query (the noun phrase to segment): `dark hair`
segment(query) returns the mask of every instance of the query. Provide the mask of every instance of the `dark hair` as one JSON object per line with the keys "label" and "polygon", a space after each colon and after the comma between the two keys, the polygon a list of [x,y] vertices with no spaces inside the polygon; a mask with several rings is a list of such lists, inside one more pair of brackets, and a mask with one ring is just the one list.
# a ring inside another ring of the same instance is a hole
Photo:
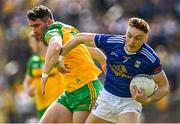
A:
{"label": "dark hair", "polygon": [[135,17],[131,17],[133,18],[130,18],[128,22],[128,26],[133,27],[134,27],[141,30],[146,33],[148,33],[150,29],[149,24],[143,19]]}
{"label": "dark hair", "polygon": [[40,19],[42,20],[46,18],[50,18],[53,19],[53,16],[51,10],[45,6],[41,5],[37,6],[27,11],[27,18],[30,20],[34,21],[39,18]]}

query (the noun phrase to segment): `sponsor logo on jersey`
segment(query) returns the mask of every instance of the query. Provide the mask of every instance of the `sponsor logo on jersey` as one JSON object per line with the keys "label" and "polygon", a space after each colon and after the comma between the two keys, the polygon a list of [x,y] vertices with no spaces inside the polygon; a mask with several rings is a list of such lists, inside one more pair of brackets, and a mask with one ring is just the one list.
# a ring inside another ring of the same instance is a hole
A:
{"label": "sponsor logo on jersey", "polygon": [[110,65],[111,70],[114,72],[115,76],[119,76],[125,78],[131,79],[132,77],[128,75],[127,74],[127,68],[126,70],[125,66],[121,65]]}
{"label": "sponsor logo on jersey", "polygon": [[80,78],[76,78],[75,80],[77,83],[81,83],[81,82]]}
{"label": "sponsor logo on jersey", "polygon": [[111,52],[111,55],[114,56],[119,57],[117,53],[113,52]]}

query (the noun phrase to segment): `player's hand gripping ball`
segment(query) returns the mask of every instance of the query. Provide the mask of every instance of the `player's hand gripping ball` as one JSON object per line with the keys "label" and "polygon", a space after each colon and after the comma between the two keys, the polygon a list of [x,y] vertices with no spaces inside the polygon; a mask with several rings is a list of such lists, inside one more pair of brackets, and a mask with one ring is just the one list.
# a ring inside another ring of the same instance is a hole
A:
{"label": "player's hand gripping ball", "polygon": [[145,94],[148,96],[150,96],[156,91],[157,87],[153,79],[150,75],[144,74],[138,74],[140,75],[136,75],[131,81],[130,84],[130,88],[134,85],[136,85],[138,89],[143,88],[145,89]]}

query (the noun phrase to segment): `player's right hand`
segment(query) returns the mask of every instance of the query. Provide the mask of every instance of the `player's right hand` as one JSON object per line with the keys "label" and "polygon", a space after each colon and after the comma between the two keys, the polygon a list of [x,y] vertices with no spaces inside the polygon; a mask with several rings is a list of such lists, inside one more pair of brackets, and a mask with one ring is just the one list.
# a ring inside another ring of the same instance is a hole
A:
{"label": "player's right hand", "polygon": [[146,96],[144,88],[142,88],[138,89],[136,85],[133,85],[130,89],[131,94],[132,98],[136,99],[135,100],[143,105],[147,105],[150,101],[149,102],[150,99]]}

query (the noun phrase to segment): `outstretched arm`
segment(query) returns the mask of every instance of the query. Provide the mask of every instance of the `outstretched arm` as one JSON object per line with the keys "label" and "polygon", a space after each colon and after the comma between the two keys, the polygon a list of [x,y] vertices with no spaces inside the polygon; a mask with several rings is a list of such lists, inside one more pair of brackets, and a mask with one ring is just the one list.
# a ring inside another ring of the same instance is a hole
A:
{"label": "outstretched arm", "polygon": [[58,66],[57,64],[58,68],[62,71],[60,72],[68,72],[68,68],[66,66],[65,64],[64,66],[63,57],[67,54],[73,49],[78,46],[78,45],[83,44],[87,46],[94,47],[96,46],[94,42],[95,34],[89,33],[80,33],[76,35],[67,42],[64,44],[66,45],[64,45],[58,60],[59,60],[58,62]]}
{"label": "outstretched arm", "polygon": [[62,51],[61,56],[64,56],[68,53],[73,49],[78,46],[78,45],[83,44],[90,47],[94,47],[96,46],[94,42],[94,39],[96,34],[90,33],[80,33],[76,35],[71,39],[63,46],[63,50]]}

